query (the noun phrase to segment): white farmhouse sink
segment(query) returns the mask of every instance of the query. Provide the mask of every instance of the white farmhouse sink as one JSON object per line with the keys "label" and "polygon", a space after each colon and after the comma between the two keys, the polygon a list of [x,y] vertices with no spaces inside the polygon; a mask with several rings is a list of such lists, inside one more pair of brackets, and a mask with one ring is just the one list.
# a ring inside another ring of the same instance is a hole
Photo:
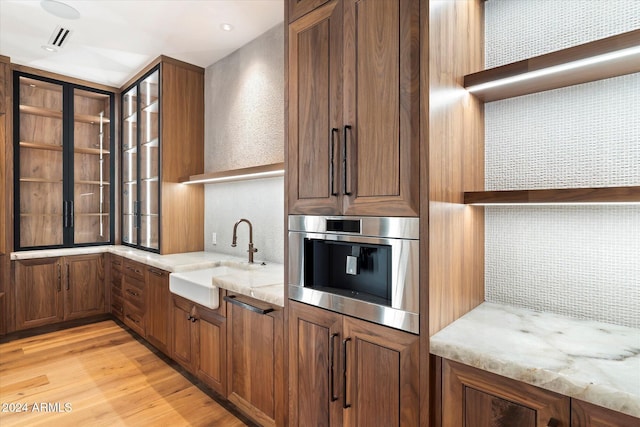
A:
{"label": "white farmhouse sink", "polygon": [[212,278],[216,276],[225,275],[238,269],[226,266],[220,266],[216,267],[179,273],[172,273],[169,275],[170,283],[170,291],[189,300],[210,308],[215,309],[219,307],[219,292],[217,287],[212,285]]}

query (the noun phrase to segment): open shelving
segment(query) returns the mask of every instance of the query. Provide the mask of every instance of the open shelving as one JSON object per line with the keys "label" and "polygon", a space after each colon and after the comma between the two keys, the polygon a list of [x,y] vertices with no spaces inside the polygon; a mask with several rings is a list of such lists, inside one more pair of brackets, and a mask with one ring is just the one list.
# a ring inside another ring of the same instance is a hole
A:
{"label": "open shelving", "polygon": [[[639,29],[497,67],[464,76],[464,87],[475,96],[486,102],[495,101],[634,73],[640,72],[640,29]],[[482,205],[531,204],[627,203],[640,203],[640,186],[616,187],[539,189],[464,192],[464,203]]]}
{"label": "open shelving", "polygon": [[640,72],[640,29],[639,29],[527,59],[485,70],[464,76],[464,87],[480,99],[486,102],[494,101],[573,85]]}
{"label": "open shelving", "polygon": [[464,192],[464,204],[492,205],[511,204],[562,204],[595,203],[640,203],[640,186],[630,186],[626,187],[575,188],[557,189],[515,190],[493,191]]}
{"label": "open shelving", "polygon": [[61,111],[47,108],[28,105],[22,105],[22,103],[19,107],[20,114],[29,114],[49,118],[62,119],[63,112]]}

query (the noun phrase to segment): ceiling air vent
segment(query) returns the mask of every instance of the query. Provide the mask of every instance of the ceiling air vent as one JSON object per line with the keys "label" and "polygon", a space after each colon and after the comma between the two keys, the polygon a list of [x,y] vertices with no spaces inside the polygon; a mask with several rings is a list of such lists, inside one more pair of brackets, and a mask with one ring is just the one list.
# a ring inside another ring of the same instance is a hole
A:
{"label": "ceiling air vent", "polygon": [[63,47],[68,40],[71,33],[71,30],[64,28],[58,25],[54,30],[49,40],[49,45],[59,47]]}

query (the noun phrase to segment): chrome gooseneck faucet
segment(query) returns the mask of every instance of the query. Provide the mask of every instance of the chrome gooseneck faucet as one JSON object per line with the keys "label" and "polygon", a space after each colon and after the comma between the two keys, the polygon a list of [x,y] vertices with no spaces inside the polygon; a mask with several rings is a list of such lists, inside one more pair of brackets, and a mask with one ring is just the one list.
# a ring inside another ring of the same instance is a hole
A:
{"label": "chrome gooseneck faucet", "polygon": [[259,250],[253,246],[253,240],[252,223],[248,220],[243,218],[236,222],[233,229],[233,234],[231,247],[237,247],[237,229],[238,225],[242,222],[246,222],[249,227],[249,234],[248,255],[248,261],[250,264],[254,264],[253,254]]}

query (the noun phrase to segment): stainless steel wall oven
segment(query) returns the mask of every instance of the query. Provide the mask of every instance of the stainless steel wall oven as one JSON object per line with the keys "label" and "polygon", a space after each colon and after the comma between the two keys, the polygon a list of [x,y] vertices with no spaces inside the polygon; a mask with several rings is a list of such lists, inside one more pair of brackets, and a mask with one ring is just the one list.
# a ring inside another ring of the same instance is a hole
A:
{"label": "stainless steel wall oven", "polygon": [[289,237],[289,298],[302,302],[413,333],[419,333],[419,219],[400,217],[337,217],[290,215],[288,219]]}

